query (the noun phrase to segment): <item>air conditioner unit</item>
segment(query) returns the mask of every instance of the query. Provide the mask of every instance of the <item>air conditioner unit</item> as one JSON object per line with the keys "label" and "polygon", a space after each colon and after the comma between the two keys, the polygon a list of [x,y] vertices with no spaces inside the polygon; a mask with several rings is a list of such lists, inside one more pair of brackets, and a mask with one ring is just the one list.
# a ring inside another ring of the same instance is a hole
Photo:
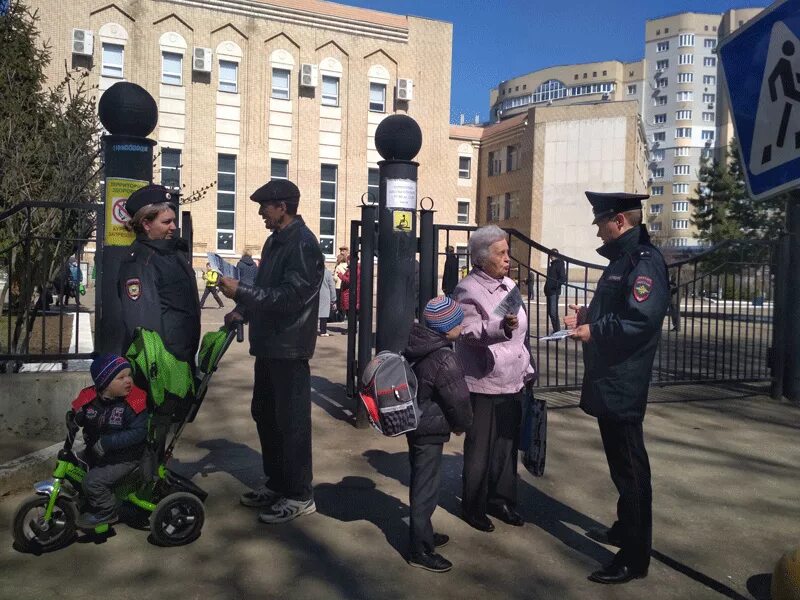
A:
{"label": "air conditioner unit", "polygon": [[300,78],[300,86],[303,87],[315,88],[318,84],[318,69],[317,65],[305,63],[301,65]]}
{"label": "air conditioner unit", "polygon": [[413,81],[410,79],[406,79],[400,78],[397,80],[396,91],[396,98],[399,100],[408,101],[413,99]]}
{"label": "air conditioner unit", "polygon": [[90,56],[93,54],[93,35],[92,31],[80,29],[72,29],[72,53],[77,55]]}
{"label": "air conditioner unit", "polygon": [[212,48],[194,47],[192,58],[192,70],[196,72],[205,73],[210,73],[212,69]]}

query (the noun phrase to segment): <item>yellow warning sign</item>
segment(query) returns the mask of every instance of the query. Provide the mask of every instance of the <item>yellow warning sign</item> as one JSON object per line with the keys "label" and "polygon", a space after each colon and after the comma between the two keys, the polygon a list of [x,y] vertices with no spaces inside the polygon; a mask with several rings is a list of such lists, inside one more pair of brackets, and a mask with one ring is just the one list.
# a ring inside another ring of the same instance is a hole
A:
{"label": "yellow warning sign", "polygon": [[413,215],[411,211],[393,211],[393,228],[395,231],[410,232],[412,231],[412,223]]}
{"label": "yellow warning sign", "polygon": [[124,207],[125,202],[133,192],[147,185],[147,181],[119,178],[107,178],[106,183],[106,208],[105,231],[105,244],[112,246],[127,246],[135,240],[135,234],[125,229],[125,224],[130,218]]}

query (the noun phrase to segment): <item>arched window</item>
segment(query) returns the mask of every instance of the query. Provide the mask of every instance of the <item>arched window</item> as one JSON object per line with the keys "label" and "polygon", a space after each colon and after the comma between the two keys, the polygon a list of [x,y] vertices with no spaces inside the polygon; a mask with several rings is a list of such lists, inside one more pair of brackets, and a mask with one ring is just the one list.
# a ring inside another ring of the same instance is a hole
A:
{"label": "arched window", "polygon": [[568,88],[561,82],[557,80],[549,80],[539,85],[533,94],[532,102],[534,103],[545,102],[566,97],[568,94]]}

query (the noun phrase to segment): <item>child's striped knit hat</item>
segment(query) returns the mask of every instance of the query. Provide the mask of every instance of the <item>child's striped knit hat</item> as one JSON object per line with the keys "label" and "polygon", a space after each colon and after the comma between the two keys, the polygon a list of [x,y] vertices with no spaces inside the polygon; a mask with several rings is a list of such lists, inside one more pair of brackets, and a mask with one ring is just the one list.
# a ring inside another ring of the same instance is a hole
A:
{"label": "child's striped knit hat", "polygon": [[423,317],[428,328],[441,333],[446,333],[455,327],[461,324],[464,318],[464,314],[459,304],[447,296],[440,296],[430,300],[427,304],[423,312]]}
{"label": "child's striped knit hat", "polygon": [[126,359],[121,356],[112,354],[107,354],[95,358],[91,365],[90,370],[91,375],[98,393],[102,392],[114,379],[119,372],[125,369],[130,369],[131,365]]}

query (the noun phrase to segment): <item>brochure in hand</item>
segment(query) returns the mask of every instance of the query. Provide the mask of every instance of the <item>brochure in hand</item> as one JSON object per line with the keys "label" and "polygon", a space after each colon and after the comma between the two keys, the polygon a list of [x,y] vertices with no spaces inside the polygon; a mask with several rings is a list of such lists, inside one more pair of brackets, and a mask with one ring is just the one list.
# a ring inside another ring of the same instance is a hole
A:
{"label": "brochure in hand", "polygon": [[503,317],[507,315],[517,315],[519,310],[523,305],[523,300],[519,288],[514,287],[506,296],[493,312],[496,316]]}
{"label": "brochure in hand", "polygon": [[552,334],[549,336],[539,338],[539,341],[555,341],[567,338],[573,333],[573,330],[561,330]]}
{"label": "brochure in hand", "polygon": [[208,263],[210,264],[210,268],[218,273],[222,276],[232,278],[238,280],[240,279],[240,274],[238,268],[228,263],[218,254],[209,252],[208,255]]}

